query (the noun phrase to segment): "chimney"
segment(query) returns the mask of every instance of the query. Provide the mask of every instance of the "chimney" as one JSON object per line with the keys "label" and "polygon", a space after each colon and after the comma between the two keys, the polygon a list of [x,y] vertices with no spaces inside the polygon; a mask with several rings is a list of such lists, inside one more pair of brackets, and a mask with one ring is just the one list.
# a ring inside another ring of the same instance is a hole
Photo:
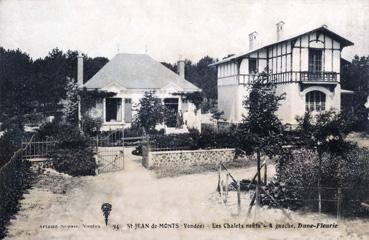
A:
{"label": "chimney", "polygon": [[185,78],[185,61],[183,60],[179,60],[177,63],[177,71],[178,75],[184,78]]}
{"label": "chimney", "polygon": [[80,53],[77,58],[77,79],[78,87],[81,88],[82,88],[83,84],[83,71],[84,73],[83,67],[84,69],[83,64],[83,57]]}
{"label": "chimney", "polygon": [[286,24],[282,21],[281,21],[276,24],[276,25],[277,41],[281,41],[284,37],[284,24]]}
{"label": "chimney", "polygon": [[255,47],[257,43],[257,34],[259,34],[255,31],[249,34],[249,50],[253,50]]}

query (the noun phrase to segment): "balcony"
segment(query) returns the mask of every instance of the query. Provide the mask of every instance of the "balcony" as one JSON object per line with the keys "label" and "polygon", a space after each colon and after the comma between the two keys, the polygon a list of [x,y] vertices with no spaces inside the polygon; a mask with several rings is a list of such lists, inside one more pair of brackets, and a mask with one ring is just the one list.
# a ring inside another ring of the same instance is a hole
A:
{"label": "balcony", "polygon": [[238,75],[237,76],[238,80],[238,84],[245,85],[249,84],[253,84],[254,82],[258,77],[258,75],[256,74],[240,74]]}
{"label": "balcony", "polygon": [[337,82],[337,73],[335,72],[310,72],[306,71],[300,73],[300,81],[303,82],[315,82],[313,83],[320,82],[329,82],[329,83],[333,82]]}
{"label": "balcony", "polygon": [[[336,85],[338,81],[337,72],[312,72],[306,71],[300,72],[294,71],[292,72],[287,72],[270,74],[268,77],[271,82],[275,84],[283,84],[296,82],[308,85],[311,84],[319,84]],[[233,75],[225,77],[218,78],[218,83],[221,85],[248,85],[253,84],[258,77],[258,74],[240,74],[236,75]]]}

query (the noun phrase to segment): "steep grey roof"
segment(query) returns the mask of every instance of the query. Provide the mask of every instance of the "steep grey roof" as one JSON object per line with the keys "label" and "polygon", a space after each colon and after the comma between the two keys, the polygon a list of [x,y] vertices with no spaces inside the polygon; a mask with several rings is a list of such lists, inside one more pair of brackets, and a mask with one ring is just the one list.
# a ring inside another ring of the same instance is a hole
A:
{"label": "steep grey roof", "polygon": [[83,86],[89,89],[98,89],[106,87],[111,84],[115,83],[127,89],[160,89],[172,83],[182,88],[186,91],[200,91],[200,89],[182,77],[176,74],[156,60],[145,54],[118,54],[113,58],[89,80]]}
{"label": "steep grey roof", "polygon": [[244,57],[260,50],[280,43],[283,42],[295,39],[303,35],[311,33],[316,31],[320,31],[332,37],[337,40],[341,43],[343,47],[352,45],[354,44],[350,41],[332,31],[328,29],[326,25],[324,25],[317,28],[292,36],[287,37],[279,41],[276,41],[265,45],[256,49],[253,49],[243,53],[226,58],[214,63],[209,65],[209,66],[213,66],[236,59],[241,58],[239,57]]}

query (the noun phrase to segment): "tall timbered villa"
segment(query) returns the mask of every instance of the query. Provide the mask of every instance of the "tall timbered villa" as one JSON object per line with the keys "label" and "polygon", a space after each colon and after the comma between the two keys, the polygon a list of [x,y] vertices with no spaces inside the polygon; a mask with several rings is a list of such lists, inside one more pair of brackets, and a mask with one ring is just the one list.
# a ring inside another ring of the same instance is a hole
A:
{"label": "tall timbered villa", "polygon": [[249,50],[245,53],[226,58],[211,65],[217,67],[218,105],[219,110],[224,112],[224,118],[231,122],[239,122],[247,112],[241,104],[250,91],[250,85],[261,71],[269,71],[269,78],[276,86],[276,94],[286,93],[286,99],[282,102],[278,112],[279,116],[284,123],[296,124],[296,116],[302,116],[306,111],[317,112],[331,109],[340,110],[341,106],[341,94],[346,94],[351,92],[341,89],[340,83],[340,74],[341,52],[344,47],[351,46],[352,42],[333,32],[325,25],[288,38],[284,38],[284,22],[278,22],[277,27],[277,36],[275,42],[259,48],[255,47],[257,43],[257,32],[249,33]]}

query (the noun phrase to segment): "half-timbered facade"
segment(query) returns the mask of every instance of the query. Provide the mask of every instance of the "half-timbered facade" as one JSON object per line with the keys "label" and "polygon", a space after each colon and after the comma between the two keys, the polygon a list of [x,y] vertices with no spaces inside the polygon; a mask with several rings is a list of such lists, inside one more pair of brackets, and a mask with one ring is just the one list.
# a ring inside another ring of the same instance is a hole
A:
{"label": "half-timbered facade", "polygon": [[341,52],[343,48],[354,44],[348,40],[329,30],[325,25],[307,32],[288,38],[283,38],[283,21],[277,25],[277,40],[273,43],[255,49],[257,35],[256,31],[250,34],[250,48],[248,52],[221,60],[213,65],[217,67],[218,103],[219,110],[224,112],[224,117],[230,122],[239,122],[246,113],[242,103],[250,90],[250,85],[260,72],[268,72],[270,81],[276,84],[276,94],[286,93],[286,97],[279,110],[278,115],[284,123],[296,123],[296,116],[302,116],[306,111],[317,112],[332,109],[340,110],[341,98],[340,73]]}

